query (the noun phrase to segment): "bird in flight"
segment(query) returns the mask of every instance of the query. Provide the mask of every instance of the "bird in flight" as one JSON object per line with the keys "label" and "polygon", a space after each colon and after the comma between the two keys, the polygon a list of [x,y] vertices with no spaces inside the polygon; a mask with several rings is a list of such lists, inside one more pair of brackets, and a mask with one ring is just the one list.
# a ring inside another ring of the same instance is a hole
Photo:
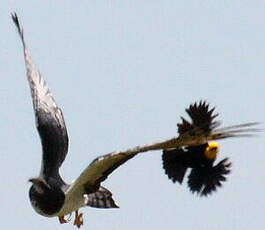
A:
{"label": "bird in flight", "polygon": [[[230,173],[231,164],[226,157],[216,165],[214,165],[219,149],[219,144],[215,141],[202,144],[201,145],[181,147],[169,150],[163,150],[162,158],[164,170],[170,180],[171,179],[174,183],[178,182],[181,184],[189,167],[191,171],[188,177],[188,186],[192,193],[196,192],[202,196],[206,196],[210,194],[223,184],[220,184],[226,180],[226,175]],[[182,117],[182,123],[177,124],[179,136],[187,132],[192,132],[195,127],[202,130],[207,133],[210,133],[220,124],[213,120],[219,115],[214,113],[214,108],[210,109],[208,103],[200,101],[199,104],[195,103],[191,105],[186,110],[191,120],[191,123]]]}
{"label": "bird in flight", "polygon": [[61,224],[68,222],[65,216],[75,212],[74,224],[79,228],[83,223],[82,213],[78,213],[81,207],[88,206],[98,208],[119,208],[114,200],[110,191],[100,185],[113,171],[133,157],[140,153],[155,150],[166,150],[177,149],[184,146],[193,146],[205,144],[212,140],[248,135],[249,131],[254,131],[247,128],[255,123],[244,124],[235,130],[230,128],[219,130],[212,129],[209,133],[196,127],[192,130],[181,132],[179,136],[163,141],[140,146],[122,151],[113,152],[96,158],[83,171],[73,183],[67,184],[62,178],[59,172],[59,169],[64,161],[68,151],[68,135],[63,115],[61,110],[56,103],[45,81],[42,77],[40,72],[34,63],[31,56],[24,39],[23,29],[15,12],[11,16],[20,36],[23,46],[24,55],[27,77],[31,93],[37,129],[42,143],[42,160],[40,173],[38,177],[29,180],[32,184],[29,191],[29,196],[33,209],[39,214],[48,217],[58,217]]}

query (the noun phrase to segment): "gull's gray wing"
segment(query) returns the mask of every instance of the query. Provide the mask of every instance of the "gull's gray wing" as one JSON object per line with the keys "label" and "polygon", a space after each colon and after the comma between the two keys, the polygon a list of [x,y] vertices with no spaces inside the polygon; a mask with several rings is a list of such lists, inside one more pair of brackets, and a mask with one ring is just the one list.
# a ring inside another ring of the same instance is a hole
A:
{"label": "gull's gray wing", "polygon": [[27,77],[29,84],[32,98],[36,121],[36,125],[41,139],[43,152],[42,161],[41,176],[47,177],[54,176],[58,175],[59,168],[63,162],[66,156],[68,149],[68,137],[63,115],[61,109],[57,105],[46,83],[42,77],[38,69],[34,64],[28,49],[27,48],[24,40],[23,31],[21,27],[16,13],[15,12],[12,16],[13,21],[17,28],[21,39],[23,44],[25,64],[26,65]]}

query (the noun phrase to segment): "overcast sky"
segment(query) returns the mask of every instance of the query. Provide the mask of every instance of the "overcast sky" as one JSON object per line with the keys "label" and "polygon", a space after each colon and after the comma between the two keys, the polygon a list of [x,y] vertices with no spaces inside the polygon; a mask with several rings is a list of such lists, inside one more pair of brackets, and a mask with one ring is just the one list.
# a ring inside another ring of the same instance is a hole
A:
{"label": "overcast sky", "polygon": [[[166,0],[98,0],[76,1],[48,0],[44,1],[0,0],[0,76],[1,80],[0,89],[1,114],[0,127],[1,221],[1,229],[37,230],[74,229],[72,224],[59,225],[57,218],[46,218],[39,215],[32,209],[28,198],[29,178],[37,176],[40,168],[41,146],[35,123],[29,89],[26,77],[21,43],[9,14],[16,11],[24,28],[25,38],[32,55],[64,113],[70,140],[69,153],[61,170],[64,179],[69,182],[75,179],[88,164],[98,155],[160,140],[176,135],[176,124],[184,114],[184,109],[192,102],[205,99],[215,107],[224,126],[255,121],[265,122],[265,2],[258,0],[188,1]],[[221,141],[221,150],[218,160],[229,157],[233,163],[232,173],[222,189],[208,198],[201,198],[193,195],[189,192],[185,183],[181,186],[168,180],[161,167],[161,152],[151,152],[140,155],[114,172],[103,185],[112,191],[121,208],[117,210],[100,210],[84,207],[84,229],[99,230],[176,229],[217,230],[239,230],[260,229],[265,225],[265,169],[264,133],[256,137]]]}

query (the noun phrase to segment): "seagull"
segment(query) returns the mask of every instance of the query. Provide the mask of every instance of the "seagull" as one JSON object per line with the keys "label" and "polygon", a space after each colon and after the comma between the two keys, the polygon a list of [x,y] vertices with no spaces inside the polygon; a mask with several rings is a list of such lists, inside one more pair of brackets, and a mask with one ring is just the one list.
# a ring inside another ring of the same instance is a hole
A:
{"label": "seagull", "polygon": [[100,184],[116,169],[120,166],[140,153],[156,150],[165,150],[176,149],[185,146],[194,146],[208,143],[208,141],[240,136],[248,135],[249,131],[256,131],[246,128],[257,123],[250,123],[238,126],[242,129],[234,130],[230,128],[221,130],[214,130],[207,132],[195,127],[193,131],[184,132],[180,135],[164,141],[138,146],[122,151],[117,151],[97,157],[82,172],[73,183],[69,184],[64,181],[60,175],[59,170],[66,157],[68,150],[68,135],[62,111],[56,103],[52,94],[36,65],[35,65],[25,42],[23,31],[16,13],[12,13],[11,16],[22,42],[27,76],[32,98],[37,129],[42,143],[42,159],[40,172],[38,177],[29,180],[32,184],[29,191],[29,199],[34,210],[39,214],[46,217],[58,217],[60,223],[65,223],[70,222],[64,217],[74,212],[75,216],[74,223],[78,228],[83,225],[83,214],[78,212],[80,208],[87,206],[98,208],[119,208],[115,202],[110,191]]}
{"label": "seagull", "polygon": [[[163,150],[162,158],[164,170],[168,177],[173,183],[177,182],[182,184],[183,180],[188,168],[191,169],[188,179],[188,186],[192,193],[196,193],[202,196],[206,196],[217,190],[217,187],[222,187],[222,182],[226,180],[226,175],[230,173],[231,162],[226,158],[222,160],[216,165],[213,165],[217,157],[220,147],[216,140],[211,142],[208,142],[201,145],[193,146],[187,146],[169,150]],[[204,131],[209,133],[220,124],[213,120],[219,115],[214,113],[215,108],[210,109],[209,104],[204,101],[200,101],[199,104],[195,103],[185,110],[191,119],[191,123],[182,117],[182,123],[177,124],[179,135],[186,132],[191,131],[196,127]]]}

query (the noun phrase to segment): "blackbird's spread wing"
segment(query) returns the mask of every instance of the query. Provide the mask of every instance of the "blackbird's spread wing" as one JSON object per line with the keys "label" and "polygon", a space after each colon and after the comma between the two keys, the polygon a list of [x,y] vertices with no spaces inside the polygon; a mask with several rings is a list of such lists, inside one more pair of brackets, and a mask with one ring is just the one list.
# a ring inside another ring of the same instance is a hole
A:
{"label": "blackbird's spread wing", "polygon": [[[260,124],[257,122],[241,123],[243,124],[229,126],[221,128],[217,128],[221,123],[213,120],[219,115],[214,113],[214,108],[210,108],[208,103],[204,101],[200,101],[199,103],[195,102],[196,103],[190,105],[186,110],[191,120],[191,123],[182,117],[181,118],[182,122],[177,124],[178,130],[179,135],[183,137],[188,136],[189,138],[193,137],[195,141],[192,145],[197,145],[204,144],[212,140],[224,139],[234,137],[249,137],[254,135],[254,133],[262,131],[262,129],[252,127]],[[190,144],[186,146],[191,146]]]}
{"label": "blackbird's spread wing", "polygon": [[184,148],[178,148],[170,150],[164,150],[162,155],[163,167],[169,179],[171,179],[174,183],[177,181],[181,184],[185,175],[187,168],[192,168],[196,166],[196,165],[200,165],[201,159],[201,157],[205,150],[208,145],[206,144],[201,144],[203,145],[193,146],[188,146]]}
{"label": "blackbird's spread wing", "polygon": [[18,32],[22,41],[24,50],[24,56],[27,73],[27,76],[31,92],[36,121],[36,125],[41,139],[43,152],[42,163],[41,175],[45,177],[54,176],[58,174],[58,170],[65,158],[68,150],[68,137],[63,115],[61,109],[57,105],[52,95],[40,73],[36,66],[34,64],[28,49],[27,48],[24,40],[23,31],[20,25],[17,15],[12,13],[12,18],[18,30]]}
{"label": "blackbird's spread wing", "polygon": [[198,131],[200,131],[204,133],[209,133],[215,128],[218,126],[218,123],[213,121],[218,115],[219,114],[213,114],[215,108],[209,109],[209,104],[204,101],[200,101],[199,104],[195,103],[189,106],[186,110],[191,120],[191,123],[182,117],[181,116],[182,122],[182,123],[177,124],[179,134],[183,134],[187,132]]}
{"label": "blackbird's spread wing", "polygon": [[217,188],[222,186],[222,182],[226,181],[226,175],[230,173],[230,170],[231,164],[228,160],[228,158],[226,158],[221,161],[215,166],[210,166],[193,168],[188,178],[188,186],[190,189],[192,193],[197,193],[201,195],[202,196],[206,196],[217,190]]}
{"label": "blackbird's spread wing", "polygon": [[170,150],[164,150],[162,155],[163,167],[168,178],[172,180],[174,184],[176,181],[179,182],[181,184],[187,170],[187,157],[186,152],[185,150],[181,148],[176,148],[178,149]]}

